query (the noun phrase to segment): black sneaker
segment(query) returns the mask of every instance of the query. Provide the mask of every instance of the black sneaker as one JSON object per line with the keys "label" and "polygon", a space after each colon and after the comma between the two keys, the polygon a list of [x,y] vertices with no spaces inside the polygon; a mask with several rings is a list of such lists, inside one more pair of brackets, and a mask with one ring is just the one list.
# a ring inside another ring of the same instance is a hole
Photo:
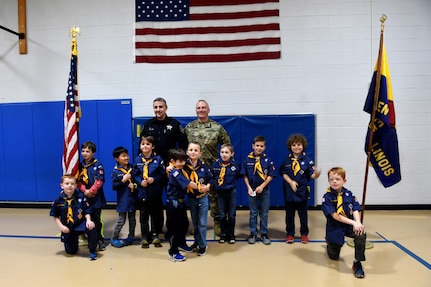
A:
{"label": "black sneaker", "polygon": [[198,244],[199,243],[195,242],[189,247],[193,249],[193,251],[197,250],[198,248]]}
{"label": "black sneaker", "polygon": [[356,261],[358,262],[354,262],[352,268],[354,275],[357,278],[364,278],[365,275],[363,270],[362,265],[360,261]]}
{"label": "black sneaker", "polygon": [[207,246],[205,247],[199,247],[198,254],[198,256],[202,256],[206,255],[207,250]]}
{"label": "black sneaker", "polygon": [[220,243],[222,244],[226,242],[226,237],[222,235],[219,240],[219,244]]}

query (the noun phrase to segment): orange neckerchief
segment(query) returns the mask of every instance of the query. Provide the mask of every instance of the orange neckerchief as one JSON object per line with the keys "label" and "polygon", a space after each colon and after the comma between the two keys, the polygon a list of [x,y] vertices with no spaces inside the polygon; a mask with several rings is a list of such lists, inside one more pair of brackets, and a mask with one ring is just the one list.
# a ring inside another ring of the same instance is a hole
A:
{"label": "orange neckerchief", "polygon": [[[343,208],[343,192],[341,192],[337,194],[337,203],[336,210],[337,214],[341,215],[345,217],[347,217],[347,216]],[[331,193],[331,191],[330,187],[328,187],[327,192]]]}
{"label": "orange neckerchief", "polygon": [[88,178],[87,168],[96,163],[97,161],[97,159],[93,160],[95,161],[89,162],[91,163],[85,165],[82,169],[78,177],[78,179],[82,181],[86,185],[88,184],[89,176]]}
{"label": "orange neckerchief", "polygon": [[[131,167],[127,170],[123,168],[119,168],[116,164],[115,168],[116,170],[120,170],[120,171],[124,173],[122,174],[130,174],[132,171],[132,167]],[[128,182],[133,184],[133,182],[131,178],[128,181]],[[132,193],[134,190],[134,185],[133,188],[131,188]]]}
{"label": "orange neckerchief", "polygon": [[260,161],[261,156],[254,156],[253,152],[251,152],[248,156],[248,158],[252,158],[255,159],[254,172],[254,174],[257,174],[264,182],[266,179],[266,177],[263,171]]}

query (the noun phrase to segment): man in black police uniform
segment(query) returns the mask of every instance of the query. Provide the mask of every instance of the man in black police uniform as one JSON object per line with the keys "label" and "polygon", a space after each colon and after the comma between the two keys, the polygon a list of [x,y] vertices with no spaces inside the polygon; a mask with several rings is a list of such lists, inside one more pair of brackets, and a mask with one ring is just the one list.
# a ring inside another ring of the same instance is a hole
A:
{"label": "man in black police uniform", "polygon": [[[188,143],[187,138],[179,121],[171,117],[167,116],[167,111],[168,107],[165,99],[159,97],[153,100],[153,108],[155,116],[145,122],[142,130],[140,136],[152,136],[155,140],[155,145],[154,152],[162,157],[165,165],[169,164],[168,152],[170,149],[178,147],[186,151]],[[163,226],[163,214],[161,214],[162,221],[161,222],[162,226],[158,228],[152,228],[155,230],[162,230]],[[167,185],[167,177],[165,183]]]}
{"label": "man in black police uniform", "polygon": [[140,136],[152,136],[155,140],[155,150],[156,154],[160,155],[166,164],[169,164],[168,151],[173,148],[178,147],[186,151],[188,143],[187,138],[179,121],[171,117],[167,116],[167,111],[168,107],[165,99],[161,98],[156,98],[153,102],[153,106],[155,117],[145,122]]}

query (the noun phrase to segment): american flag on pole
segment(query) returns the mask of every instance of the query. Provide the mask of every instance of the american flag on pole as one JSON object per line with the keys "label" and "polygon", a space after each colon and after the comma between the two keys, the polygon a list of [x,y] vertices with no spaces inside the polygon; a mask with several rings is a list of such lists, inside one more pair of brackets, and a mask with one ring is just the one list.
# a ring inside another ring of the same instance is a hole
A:
{"label": "american flag on pole", "polygon": [[279,16],[279,0],[136,0],[135,45],[135,63],[182,63],[242,61],[272,59],[279,59],[281,55],[281,46]]}
{"label": "american flag on pole", "polygon": [[79,169],[79,127],[80,109],[78,93],[77,54],[77,49],[76,38],[74,37],[72,41],[71,59],[70,66],[70,70],[68,82],[67,94],[65,103],[64,118],[64,145],[62,165],[63,165],[63,174],[71,174],[77,176]]}

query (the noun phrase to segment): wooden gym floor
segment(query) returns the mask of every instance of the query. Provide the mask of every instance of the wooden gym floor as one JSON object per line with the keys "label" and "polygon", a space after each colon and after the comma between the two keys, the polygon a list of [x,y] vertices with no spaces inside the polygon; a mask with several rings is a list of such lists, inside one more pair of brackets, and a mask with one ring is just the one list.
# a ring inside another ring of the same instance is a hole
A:
{"label": "wooden gym floor", "polygon": [[[238,210],[236,232],[238,241],[234,245],[220,244],[213,238],[212,220],[209,219],[208,233],[209,245],[207,255],[199,258],[196,253],[186,253],[187,261],[175,263],[168,260],[168,243],[163,243],[163,248],[142,249],[136,240],[135,245],[117,249],[109,245],[109,239],[117,218],[116,211],[111,209],[103,211],[107,249],[99,254],[99,260],[89,262],[87,246],[80,247],[80,253],[75,256],[67,256],[59,239],[57,226],[49,215],[49,209],[0,208],[0,286],[114,286],[197,286],[201,287],[208,286],[333,286],[431,286],[431,210],[409,211],[365,211],[364,221],[369,239],[374,247],[366,250],[367,261],[363,262],[366,275],[364,279],[358,279],[353,276],[351,269],[354,249],[347,245],[342,248],[340,261],[331,261],[326,257],[324,236],[325,218],[320,210],[309,210],[310,244],[301,244],[298,240],[293,244],[285,244],[284,210],[271,210],[269,216],[269,235],[273,243],[267,247],[261,243],[250,245],[245,241],[248,235],[248,210]],[[127,236],[127,222],[120,236]],[[187,243],[192,244],[193,240],[189,235]],[[138,226],[136,233],[141,234]],[[297,234],[300,229],[297,223]]]}

